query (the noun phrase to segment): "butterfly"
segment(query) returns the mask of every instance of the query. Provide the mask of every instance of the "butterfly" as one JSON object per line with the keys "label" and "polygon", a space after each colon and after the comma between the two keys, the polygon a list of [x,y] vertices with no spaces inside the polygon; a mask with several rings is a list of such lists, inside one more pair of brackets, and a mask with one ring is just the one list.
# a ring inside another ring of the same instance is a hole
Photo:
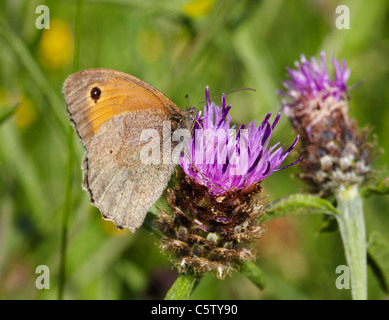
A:
{"label": "butterfly", "polygon": [[[195,108],[181,109],[154,87],[135,77],[122,72],[109,69],[96,68],[86,70],[70,75],[64,83],[63,91],[70,120],[82,143],[86,150],[82,161],[83,179],[82,187],[89,193],[90,202],[99,209],[104,219],[113,221],[118,228],[128,228],[133,232],[142,225],[148,211],[162,194],[168,183],[175,166],[174,162],[145,163],[141,158],[142,151],[149,142],[142,138],[142,132],[152,130],[163,136],[164,122],[170,122],[172,130],[185,129],[192,131],[196,113]],[[156,139],[158,145],[153,145],[164,152],[172,152],[177,143],[173,142],[166,147]]]}

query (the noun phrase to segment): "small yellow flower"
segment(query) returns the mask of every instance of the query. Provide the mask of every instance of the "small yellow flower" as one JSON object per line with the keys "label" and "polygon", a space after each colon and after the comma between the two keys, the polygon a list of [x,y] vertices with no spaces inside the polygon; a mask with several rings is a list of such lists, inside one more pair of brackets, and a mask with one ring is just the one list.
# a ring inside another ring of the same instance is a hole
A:
{"label": "small yellow flower", "polygon": [[39,49],[38,50],[40,59],[45,66],[50,69],[59,69],[66,65],[71,60],[73,51],[73,39],[70,28],[64,21],[57,19],[52,19],[50,22],[50,29],[44,29],[39,45]]}
{"label": "small yellow flower", "polygon": [[213,0],[192,0],[183,6],[182,10],[188,17],[195,18],[203,17],[209,13],[213,7],[215,1]]}
{"label": "small yellow flower", "polygon": [[20,104],[17,108],[15,114],[15,121],[18,128],[22,129],[27,127],[35,120],[36,116],[36,109],[32,101],[28,98],[24,96],[22,96],[20,100]]}
{"label": "small yellow flower", "polygon": [[23,129],[27,127],[35,121],[37,113],[36,108],[33,102],[28,97],[8,91],[4,88],[0,88],[0,106],[7,106],[14,105],[20,103],[16,110],[13,116],[14,121],[16,125],[19,129]]}

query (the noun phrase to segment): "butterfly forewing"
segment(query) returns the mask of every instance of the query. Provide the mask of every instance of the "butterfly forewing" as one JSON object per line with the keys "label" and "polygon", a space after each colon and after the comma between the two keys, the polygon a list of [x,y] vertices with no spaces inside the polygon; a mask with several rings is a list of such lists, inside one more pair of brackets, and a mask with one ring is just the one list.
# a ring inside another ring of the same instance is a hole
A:
{"label": "butterfly forewing", "polygon": [[[120,228],[126,227],[133,231],[142,224],[147,212],[156,200],[160,197],[168,182],[174,167],[174,163],[163,163],[162,157],[158,163],[145,163],[141,157],[141,149],[152,142],[143,140],[139,137],[144,130],[151,129],[157,131],[160,139],[153,142],[157,144],[161,155],[168,150],[163,150],[163,121],[171,121],[172,128],[191,128],[193,123],[193,113],[183,112],[172,102],[158,90],[146,83],[134,77],[121,72],[107,69],[88,69],[69,76],[65,82],[63,89],[70,119],[86,150],[83,161],[83,188],[88,191],[91,203],[99,209],[105,219],[111,220]],[[175,147],[173,142],[171,148]]]}

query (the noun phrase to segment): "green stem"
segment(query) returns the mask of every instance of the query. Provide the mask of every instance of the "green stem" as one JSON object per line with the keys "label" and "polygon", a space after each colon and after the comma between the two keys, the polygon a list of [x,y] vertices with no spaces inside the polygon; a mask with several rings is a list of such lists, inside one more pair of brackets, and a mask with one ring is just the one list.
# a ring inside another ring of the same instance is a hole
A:
{"label": "green stem", "polygon": [[180,274],[172,286],[169,290],[166,295],[165,300],[188,300],[190,297],[192,292],[200,281],[200,278],[197,277],[191,274]]}
{"label": "green stem", "polygon": [[344,247],[346,259],[350,271],[351,287],[351,293],[354,300],[367,300],[367,253],[366,234],[363,210],[363,201],[357,185],[352,185],[350,186],[341,186],[336,193],[338,215],[336,215]]}
{"label": "green stem", "polygon": [[[66,172],[65,199],[63,211],[61,230],[61,244],[59,274],[58,297],[59,301],[63,299],[64,289],[66,274],[66,262],[67,240],[69,217],[71,211],[72,191],[73,173],[74,151],[74,142],[73,138],[74,134],[73,129],[70,125],[68,128],[68,155]],[[75,47],[73,61],[73,72],[78,71],[79,67],[81,29],[83,6],[83,0],[78,0],[77,3],[75,23]]]}
{"label": "green stem", "polygon": [[266,280],[264,275],[261,269],[252,261],[245,261],[240,263],[241,264],[241,268],[240,272],[244,275],[256,285],[259,289],[264,290],[266,285]]}
{"label": "green stem", "polygon": [[61,231],[61,241],[60,258],[59,271],[58,294],[58,299],[61,300],[63,299],[65,281],[67,241],[68,225],[69,218],[71,207],[71,189],[73,178],[73,160],[74,156],[73,137],[73,128],[69,126],[68,141],[68,156],[66,172],[65,200],[64,205],[62,218]]}
{"label": "green stem", "polygon": [[5,106],[7,107],[0,106],[0,124],[6,120],[14,114],[16,110],[20,103],[17,103],[17,104],[10,106]]}

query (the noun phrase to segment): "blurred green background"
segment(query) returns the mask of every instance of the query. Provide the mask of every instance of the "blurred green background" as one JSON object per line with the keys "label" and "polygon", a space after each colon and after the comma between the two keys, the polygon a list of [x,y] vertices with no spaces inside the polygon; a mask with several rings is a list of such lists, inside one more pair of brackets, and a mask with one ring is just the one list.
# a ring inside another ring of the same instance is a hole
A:
{"label": "blurred green background", "polygon": [[[366,1],[238,0],[215,1],[211,0],[85,0],[82,13],[79,69],[103,67],[116,69],[134,75],[155,86],[181,107],[189,105],[184,95],[189,94],[189,104],[204,100],[204,87],[209,84],[211,96],[243,87],[254,87],[258,92],[240,92],[227,96],[227,102],[233,105],[231,113],[235,122],[261,121],[269,111],[276,113],[280,108],[280,100],[276,93],[286,75],[285,66],[292,66],[302,53],[317,56],[322,49],[339,59],[345,58],[352,71],[349,85],[364,80],[363,84],[351,91],[351,112],[361,127],[370,126],[382,150],[389,151],[389,31],[389,2],[385,0]],[[57,299],[61,244],[61,224],[65,201],[69,122],[61,90],[65,78],[73,72],[74,37],[76,16],[76,1],[0,0],[0,109],[21,102],[16,113],[0,126],[0,299]],[[147,299],[162,298],[177,276],[166,257],[160,254],[155,237],[143,227],[133,235],[128,231],[118,231],[112,223],[102,219],[98,210],[89,204],[88,196],[81,188],[81,160],[84,148],[73,133],[75,153],[67,248],[65,299]],[[267,288],[261,291],[237,271],[221,281],[210,275],[205,277],[193,294],[194,299],[350,299],[350,290],[339,290],[335,288],[336,266],[346,264],[339,232],[319,233],[323,221],[319,215],[280,218],[267,223],[267,231],[259,242],[257,264],[262,268],[267,280]],[[267,202],[305,189],[304,185],[292,175],[298,170],[293,167],[273,175],[263,183]],[[389,220],[389,198],[374,196],[365,201],[367,233],[378,229],[388,240]],[[273,142],[292,143],[295,135],[283,116],[273,135]],[[350,29],[337,30],[335,9],[342,3],[350,8]],[[50,289],[38,290],[35,285],[37,265],[47,265],[50,270]],[[35,23],[40,14],[34,11],[42,3],[50,8],[50,29],[37,30]],[[387,298],[369,267],[369,299]],[[378,177],[386,174],[389,152],[383,152],[375,162]]]}

